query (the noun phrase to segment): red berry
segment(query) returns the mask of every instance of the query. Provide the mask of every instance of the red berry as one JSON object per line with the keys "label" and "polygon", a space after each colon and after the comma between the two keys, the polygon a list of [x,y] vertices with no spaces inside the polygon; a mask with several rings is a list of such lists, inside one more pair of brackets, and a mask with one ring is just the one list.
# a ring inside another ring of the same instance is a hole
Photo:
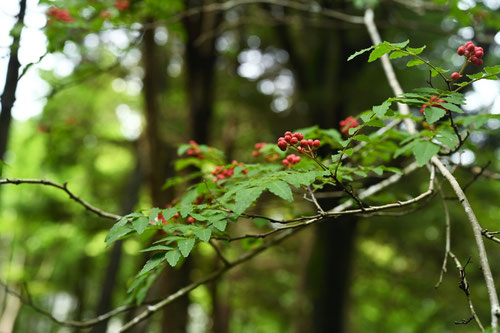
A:
{"label": "red berry", "polygon": [[247,174],[249,172],[247,171],[249,170],[246,169],[242,170],[243,175],[244,174]]}
{"label": "red berry", "polygon": [[424,103],[420,110],[420,111],[423,115],[425,111],[425,108],[429,106],[426,102],[425,105]]}
{"label": "red berry", "polygon": [[462,76],[457,72],[455,72],[451,74],[451,80],[456,80],[460,78]]}
{"label": "red berry", "polygon": [[457,54],[461,56],[463,56],[465,54],[466,48],[465,46],[460,46],[457,50]]}
{"label": "red berry", "polygon": [[193,224],[195,221],[195,219],[191,216],[189,216],[187,220],[187,221],[189,224]]}
{"label": "red berry", "polygon": [[301,133],[297,133],[299,132],[295,133],[292,135],[298,139],[298,140],[302,140],[304,137],[305,136]]}
{"label": "red berry", "polygon": [[314,140],[313,144],[314,146],[314,147],[318,148],[321,144],[322,143],[318,140]]}
{"label": "red berry", "polygon": [[293,146],[294,145],[298,143],[298,141],[297,137],[292,137],[290,142]]}
{"label": "red berry", "polygon": [[483,64],[483,60],[478,58],[476,62],[474,64],[477,66],[481,66]]}
{"label": "red berry", "polygon": [[180,215],[179,213],[175,213],[173,216],[173,218],[177,218],[181,216]]}
{"label": "red berry", "polygon": [[255,149],[252,153],[253,156],[255,157],[259,156],[259,152],[256,150]]}
{"label": "red berry", "polygon": [[291,163],[286,159],[284,159],[283,161],[282,159],[282,164],[285,166],[287,166]]}
{"label": "red berry", "polygon": [[314,140],[312,139],[308,139],[308,144],[309,146],[313,146],[314,142]]}
{"label": "red berry", "polygon": [[484,51],[482,47],[476,47],[474,51],[474,55],[479,58],[482,58],[484,54]]}
{"label": "red berry", "polygon": [[470,44],[466,47],[467,51],[471,54],[473,54],[475,50],[475,48],[474,44],[470,43],[472,44]]}
{"label": "red berry", "polygon": [[285,141],[289,143],[291,142],[292,137],[290,135],[286,135],[285,137]]}
{"label": "red berry", "polygon": [[299,147],[298,145],[297,150],[300,155],[303,151],[303,148],[300,146]]}
{"label": "red berry", "polygon": [[285,136],[292,136],[292,133],[290,131],[286,131],[285,134]]}
{"label": "red berry", "polygon": [[302,141],[301,139],[300,145],[303,147],[307,147],[308,143],[308,140],[304,139]]}
{"label": "red berry", "polygon": [[284,141],[279,141],[278,144],[277,144],[280,149],[280,150],[285,151],[286,151],[288,146],[287,142],[283,140]]}
{"label": "red berry", "polygon": [[286,158],[289,162],[293,162],[293,161],[295,157],[295,155],[293,154],[291,154],[286,157]]}
{"label": "red berry", "polygon": [[436,99],[436,103],[445,103],[446,101],[442,99],[438,99],[437,101]]}
{"label": "red berry", "polygon": [[301,157],[299,156],[295,156],[293,162],[295,164],[299,163],[301,159]]}

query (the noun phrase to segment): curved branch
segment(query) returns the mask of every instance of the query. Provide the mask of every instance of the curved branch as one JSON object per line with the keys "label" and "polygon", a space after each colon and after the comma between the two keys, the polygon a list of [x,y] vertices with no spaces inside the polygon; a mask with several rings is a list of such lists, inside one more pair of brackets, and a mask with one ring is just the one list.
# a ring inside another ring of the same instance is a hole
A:
{"label": "curved branch", "polygon": [[69,190],[66,183],[62,184],[58,184],[51,181],[39,179],[0,179],[0,185],[9,184],[19,185],[20,184],[36,184],[54,187],[64,191],[68,194],[70,198],[86,208],[88,210],[92,212],[101,217],[109,219],[116,220],[120,219],[122,216],[104,211],[93,206],[82,199]]}
{"label": "curved branch", "polygon": [[[500,307],[497,293],[487,256],[481,232],[482,229],[462,189],[455,178],[439,159],[437,156],[431,157],[431,163],[436,166],[452,187],[464,209],[473,230],[475,240],[479,256],[483,275],[485,280],[491,308],[491,326],[494,333],[498,333],[498,322],[500,315]],[[403,91],[396,77],[388,56],[384,55],[381,59],[383,64],[385,74],[394,93],[397,96],[401,95]],[[374,21],[374,15],[373,10],[369,9],[365,11],[365,24],[374,44],[380,43],[381,39]],[[405,118],[405,124],[410,134],[415,134],[416,130],[414,122],[410,118]],[[407,105],[403,104],[398,104],[399,110],[401,114],[405,115],[409,114],[409,109]]]}

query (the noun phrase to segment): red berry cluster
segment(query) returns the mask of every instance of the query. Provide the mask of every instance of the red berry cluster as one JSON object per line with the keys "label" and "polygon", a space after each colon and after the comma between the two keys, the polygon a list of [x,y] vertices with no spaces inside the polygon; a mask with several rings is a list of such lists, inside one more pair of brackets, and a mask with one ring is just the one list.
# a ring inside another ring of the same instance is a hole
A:
{"label": "red berry cluster", "polygon": [[70,14],[68,9],[62,9],[55,7],[51,7],[47,13],[47,16],[53,19],[60,21],[69,23],[70,22],[74,22],[75,20]]}
{"label": "red berry cluster", "polygon": [[[230,163],[234,166],[227,168],[224,169],[224,166],[216,166],[216,167],[212,173],[216,178],[216,181],[225,179],[231,177],[234,173],[234,168],[237,166],[244,166],[244,163],[239,163],[238,161],[234,160]],[[245,169],[242,172],[245,174],[249,171]]]}
{"label": "red berry cluster", "polygon": [[348,136],[349,136],[349,129],[351,128],[355,128],[359,126],[359,124],[355,118],[351,116],[348,116],[347,118],[341,121],[340,122],[340,132],[345,135]]}
{"label": "red berry cluster", "polygon": [[122,11],[126,9],[130,6],[130,2],[125,0],[115,0],[115,7],[120,11]]}
{"label": "red berry cluster", "polygon": [[312,152],[313,149],[318,148],[322,143],[318,140],[308,139],[304,139],[304,135],[301,133],[293,133],[293,135],[290,131],[286,131],[284,137],[279,137],[277,144],[281,151],[286,151],[288,147],[295,147],[299,153],[303,153]]}
{"label": "red berry cluster", "polygon": [[282,164],[286,167],[290,166],[290,167],[294,165],[295,164],[299,163],[301,159],[301,157],[294,154],[289,154],[286,158],[282,160]]}
{"label": "red berry cluster", "polygon": [[430,100],[421,107],[420,111],[423,115],[426,107],[438,107],[443,109],[447,111],[444,107],[437,105],[440,103],[445,103],[445,101],[441,99],[437,99],[437,97],[435,96],[431,96]]}
{"label": "red berry cluster", "polygon": [[464,45],[460,46],[457,50],[457,53],[461,56],[465,56],[468,62],[470,62],[477,66],[481,66],[483,62],[482,58],[484,54],[484,51],[482,47],[477,47],[472,43],[474,42],[469,41]]}
{"label": "red berry cluster", "polygon": [[199,159],[203,159],[203,155],[198,145],[194,140],[190,140],[189,143],[191,147],[186,152],[187,155],[190,156],[195,156]]}
{"label": "red berry cluster", "polygon": [[265,145],[266,147],[266,143],[264,142],[259,142],[261,143],[256,143],[254,147],[255,147],[255,149],[252,153],[253,156],[255,157],[259,156],[260,152],[259,153],[260,149],[262,149]]}

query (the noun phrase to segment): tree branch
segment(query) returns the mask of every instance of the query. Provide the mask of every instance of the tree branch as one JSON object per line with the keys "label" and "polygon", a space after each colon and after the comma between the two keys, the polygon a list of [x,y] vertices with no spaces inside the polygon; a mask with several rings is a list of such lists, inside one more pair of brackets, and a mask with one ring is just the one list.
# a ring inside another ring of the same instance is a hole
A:
{"label": "tree branch", "polygon": [[109,219],[116,220],[120,219],[122,216],[115,214],[109,213],[99,209],[93,206],[82,199],[69,190],[66,182],[62,185],[55,183],[51,181],[39,179],[0,179],[0,185],[9,184],[13,184],[17,185],[22,184],[36,184],[49,186],[57,188],[67,193],[71,199],[83,206],[88,210],[94,213],[99,216]]}
{"label": "tree branch", "polygon": [[[431,163],[435,165],[450,184],[455,192],[467,215],[473,231],[480,260],[483,275],[486,283],[491,309],[491,326],[494,333],[498,333],[498,320],[500,316],[500,306],[493,277],[488,260],[481,233],[481,227],[463,191],[457,181],[436,155],[431,158]],[[386,76],[393,91],[396,96],[401,96],[403,91],[396,77],[388,56],[386,53],[381,59]],[[381,39],[374,22],[374,15],[373,10],[367,9],[365,13],[365,24],[374,44],[379,44]],[[411,119],[406,118],[404,119],[407,130],[410,134],[415,134],[416,130],[415,125]],[[409,107],[405,104],[398,104],[399,111],[403,115],[409,115]]]}

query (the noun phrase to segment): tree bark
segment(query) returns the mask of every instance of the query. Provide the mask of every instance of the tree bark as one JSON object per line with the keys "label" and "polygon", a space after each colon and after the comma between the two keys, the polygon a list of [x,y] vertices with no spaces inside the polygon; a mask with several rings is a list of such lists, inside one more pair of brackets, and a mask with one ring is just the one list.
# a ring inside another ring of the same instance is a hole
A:
{"label": "tree bark", "polygon": [[10,127],[12,116],[11,112],[16,98],[16,92],[18,83],[20,63],[18,57],[18,50],[20,46],[21,30],[22,32],[24,18],[26,9],[26,0],[20,0],[20,9],[16,23],[11,31],[13,37],[13,41],[10,48],[10,55],[8,64],[6,80],[3,92],[1,98],[0,129],[0,159],[3,159],[7,148]]}

